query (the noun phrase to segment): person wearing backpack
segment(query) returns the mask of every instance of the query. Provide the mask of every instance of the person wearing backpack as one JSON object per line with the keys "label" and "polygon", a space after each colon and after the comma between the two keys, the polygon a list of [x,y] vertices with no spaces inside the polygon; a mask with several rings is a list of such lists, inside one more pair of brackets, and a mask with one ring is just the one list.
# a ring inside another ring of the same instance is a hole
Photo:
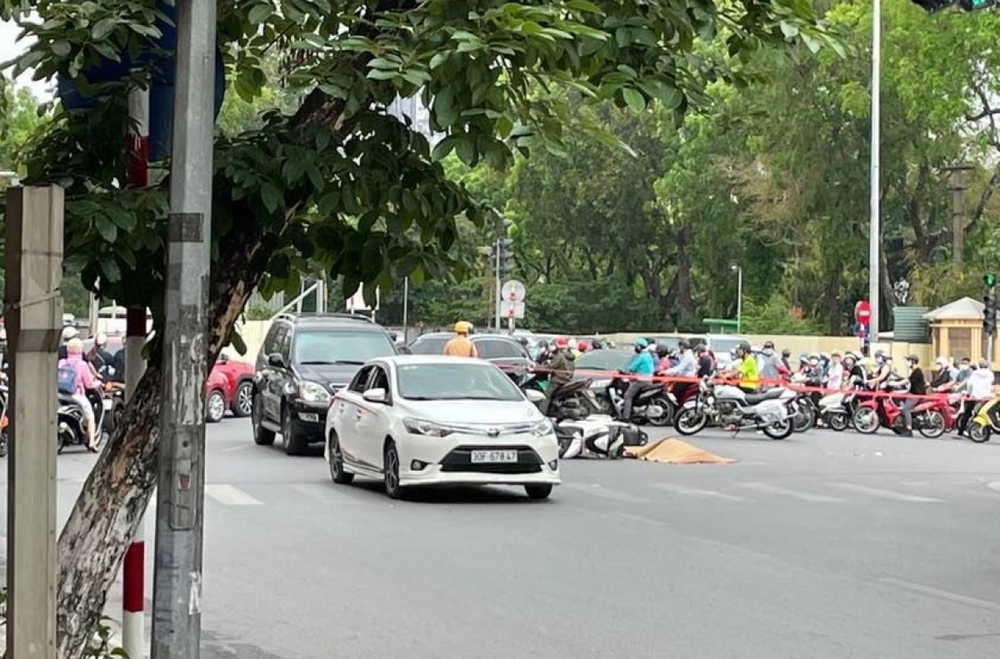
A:
{"label": "person wearing backpack", "polygon": [[59,393],[72,397],[75,403],[80,406],[86,422],[88,441],[88,449],[93,452],[97,451],[95,440],[96,428],[94,409],[86,394],[88,389],[98,389],[100,385],[90,366],[83,358],[83,344],[79,338],[72,338],[66,344],[67,353],[65,358],[59,360],[57,370],[57,381]]}

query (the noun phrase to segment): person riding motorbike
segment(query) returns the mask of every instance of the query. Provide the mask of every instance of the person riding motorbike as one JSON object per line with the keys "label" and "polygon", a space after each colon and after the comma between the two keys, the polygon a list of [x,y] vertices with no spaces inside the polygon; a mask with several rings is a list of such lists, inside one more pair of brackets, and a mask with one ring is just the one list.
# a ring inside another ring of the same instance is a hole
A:
{"label": "person riding motorbike", "polygon": [[87,448],[92,452],[96,452],[96,422],[94,409],[86,394],[88,389],[100,389],[100,381],[94,376],[90,365],[83,360],[83,344],[79,338],[72,338],[66,343],[67,357],[58,361],[58,384],[60,393],[71,396],[73,400],[81,409],[85,420],[88,442]]}
{"label": "person riding motorbike", "polygon": [[667,345],[659,345],[656,352],[656,357],[654,358],[655,372],[658,376],[668,369],[673,365],[672,360],[672,352]]}
{"label": "person riding motorbike", "polygon": [[[926,379],[922,370],[919,366],[919,358],[916,354],[911,354],[906,356],[906,360],[909,370],[909,374],[906,379],[908,383],[910,396],[924,396],[927,392],[927,386]],[[923,400],[921,398],[909,397],[902,402],[901,408],[903,419],[906,429],[904,436],[912,436],[912,409]]]}
{"label": "person riding motorbike", "polygon": [[[667,377],[690,378],[695,378],[698,374],[698,361],[687,340],[681,339],[678,344],[678,360],[676,364],[672,365],[667,364],[667,368],[662,368],[662,364],[658,373]],[[674,385],[675,394],[680,401],[684,395],[694,384],[693,382],[679,382]]]}
{"label": "person riding motorbike", "polygon": [[952,379],[951,369],[947,359],[940,355],[936,360],[937,369],[934,373],[929,387],[934,391],[946,391],[951,389]]}
{"label": "person riding motorbike", "polygon": [[758,362],[758,369],[760,374],[760,378],[764,381],[765,385],[772,386],[780,380],[781,376],[781,371],[783,364],[776,354],[773,341],[768,340],[763,345]]}
{"label": "person riding motorbike", "polygon": [[714,370],[714,361],[707,347],[704,343],[697,343],[694,348],[693,351],[697,359],[698,366],[697,375],[699,379],[711,376]]}
{"label": "person riding motorbike", "polygon": [[99,332],[94,336],[94,345],[87,354],[87,359],[98,373],[105,366],[112,364],[114,357],[106,348],[108,339],[106,334]]}
{"label": "person riding motorbike", "polygon": [[[655,372],[655,367],[652,355],[648,350],[649,344],[644,338],[634,340],[633,347],[635,355],[626,368],[624,373],[637,376],[652,376]],[[628,421],[631,417],[632,406],[634,399],[645,383],[637,379],[632,379],[623,397],[622,419]]]}
{"label": "person riding motorbike", "polygon": [[791,355],[791,350],[788,348],[783,348],[781,360],[786,370],[789,374],[792,372]]}
{"label": "person riding motorbike", "polygon": [[478,358],[478,353],[475,346],[469,338],[472,325],[465,321],[458,321],[454,327],[455,336],[448,341],[445,345],[443,351],[444,355],[468,357]]}
{"label": "person riding motorbike", "polygon": [[76,327],[70,325],[63,328],[61,335],[61,342],[58,351],[58,359],[66,359],[68,354],[67,349],[67,343],[70,341],[79,337],[79,332]]}
{"label": "person riding motorbike", "polygon": [[756,361],[753,357],[751,345],[746,341],[741,341],[733,351],[736,359],[727,371],[723,375],[726,377],[739,377],[739,388],[745,392],[750,393],[754,392],[758,389],[759,379]]}
{"label": "person riding motorbike", "polygon": [[543,414],[547,414],[553,398],[560,389],[572,380],[575,369],[575,355],[569,348],[569,343],[567,337],[558,337],[554,343],[554,352],[548,365],[549,371],[549,385],[546,391],[546,396],[540,407]]}
{"label": "person riding motorbike", "polygon": [[979,361],[979,367],[971,371],[967,378],[962,382],[961,387],[970,398],[963,406],[963,410],[957,421],[958,436],[965,436],[969,421],[978,413],[979,408],[993,397],[993,386],[995,375],[990,367],[990,363],[986,359]]}

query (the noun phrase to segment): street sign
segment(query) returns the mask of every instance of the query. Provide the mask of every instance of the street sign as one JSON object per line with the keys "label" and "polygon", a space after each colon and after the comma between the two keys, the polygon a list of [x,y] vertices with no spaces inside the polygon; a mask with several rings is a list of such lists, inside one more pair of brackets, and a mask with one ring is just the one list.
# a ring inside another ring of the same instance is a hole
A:
{"label": "street sign", "polygon": [[526,288],[524,284],[517,280],[507,280],[502,286],[501,291],[502,299],[508,301],[512,300],[515,302],[524,302],[526,295]]}
{"label": "street sign", "polygon": [[867,325],[870,323],[871,315],[871,308],[869,302],[866,300],[859,300],[856,305],[854,312],[856,321],[863,325]]}
{"label": "street sign", "polygon": [[506,299],[501,301],[500,316],[506,318],[523,319],[525,314],[525,302],[513,302]]}

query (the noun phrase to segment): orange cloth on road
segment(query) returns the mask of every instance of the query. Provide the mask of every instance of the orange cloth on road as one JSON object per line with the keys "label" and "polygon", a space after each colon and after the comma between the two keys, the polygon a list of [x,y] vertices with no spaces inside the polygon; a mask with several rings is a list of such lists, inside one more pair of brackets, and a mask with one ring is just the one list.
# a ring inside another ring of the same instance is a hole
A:
{"label": "orange cloth on road", "polygon": [[675,464],[729,464],[735,462],[735,460],[719,456],[688,443],[675,439],[665,439],[642,446],[626,447],[625,451],[627,456],[642,460]]}
{"label": "orange cloth on road", "polygon": [[448,341],[444,347],[444,354],[450,356],[474,357],[478,357],[477,351],[473,343],[466,336],[458,335]]}

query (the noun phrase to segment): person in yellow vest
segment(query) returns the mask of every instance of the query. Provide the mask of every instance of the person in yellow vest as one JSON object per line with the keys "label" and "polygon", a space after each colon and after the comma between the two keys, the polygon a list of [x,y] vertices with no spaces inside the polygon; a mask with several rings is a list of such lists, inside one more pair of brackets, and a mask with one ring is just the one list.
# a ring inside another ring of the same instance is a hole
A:
{"label": "person in yellow vest", "polygon": [[476,348],[468,336],[471,329],[471,324],[465,321],[460,321],[456,323],[454,328],[455,336],[445,344],[443,352],[445,355],[454,356],[471,357],[476,358],[478,355]]}

